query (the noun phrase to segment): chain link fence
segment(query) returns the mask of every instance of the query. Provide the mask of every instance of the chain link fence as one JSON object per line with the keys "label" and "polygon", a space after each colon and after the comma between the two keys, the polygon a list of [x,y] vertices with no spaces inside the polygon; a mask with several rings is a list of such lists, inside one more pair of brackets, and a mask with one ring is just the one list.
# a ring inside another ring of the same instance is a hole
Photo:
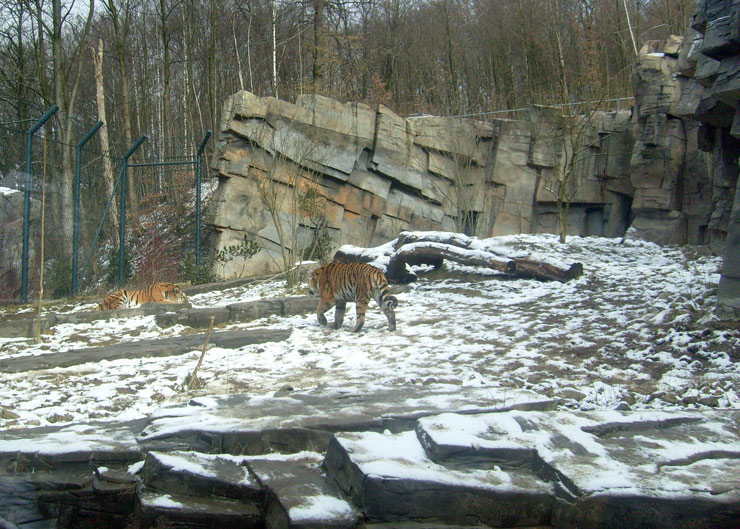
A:
{"label": "chain link fence", "polygon": [[[124,287],[136,288],[157,281],[177,281],[182,274],[183,264],[188,258],[194,263],[200,240],[195,234],[200,222],[196,218],[196,179],[198,168],[206,165],[199,156],[176,157],[163,148],[153,155],[153,146],[134,152],[125,171],[122,159],[100,152],[93,129],[81,127],[75,140],[79,142],[88,134],[92,140],[82,146],[65,144],[56,139],[57,129],[54,121],[50,120],[31,136],[28,131],[34,122],[0,124],[0,304],[66,297],[75,294],[99,295],[118,287],[122,270]],[[125,214],[124,250],[120,253],[120,194],[124,173],[129,184]],[[26,147],[30,136],[30,158]],[[24,236],[27,236],[27,248],[24,253]]]}

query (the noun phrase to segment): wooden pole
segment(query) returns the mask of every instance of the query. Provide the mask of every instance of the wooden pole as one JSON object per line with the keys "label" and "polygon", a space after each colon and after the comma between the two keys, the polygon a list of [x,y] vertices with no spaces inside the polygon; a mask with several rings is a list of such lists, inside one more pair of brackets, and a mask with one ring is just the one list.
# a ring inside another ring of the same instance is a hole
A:
{"label": "wooden pole", "polygon": [[210,336],[213,330],[215,317],[211,315],[209,328],[206,334],[204,346],[198,362],[190,378],[188,385],[188,390],[192,390],[194,388],[198,370],[202,364],[206,351],[208,347]]}

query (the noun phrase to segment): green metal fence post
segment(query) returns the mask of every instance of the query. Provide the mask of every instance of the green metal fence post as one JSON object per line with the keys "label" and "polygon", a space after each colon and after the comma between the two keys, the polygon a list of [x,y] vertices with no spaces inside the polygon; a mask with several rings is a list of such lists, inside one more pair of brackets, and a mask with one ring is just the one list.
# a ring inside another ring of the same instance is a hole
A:
{"label": "green metal fence post", "polygon": [[136,142],[124,155],[122,161],[122,175],[120,191],[119,233],[119,272],[118,276],[119,282],[119,287],[123,287],[124,279],[125,240],[125,219],[126,211],[127,175],[128,159],[148,137],[143,134]]}
{"label": "green metal fence post", "polygon": [[195,262],[196,266],[200,266],[200,251],[201,199],[202,160],[202,156],[207,143],[212,134],[212,130],[207,130],[205,137],[203,139],[197,152],[196,177],[196,197],[195,204],[196,208],[195,249]]}
{"label": "green metal fence post", "polygon": [[28,303],[28,271],[29,249],[30,221],[30,207],[32,140],[35,133],[40,128],[58,111],[58,107],[55,103],[46,113],[43,117],[36,122],[26,133],[26,143],[25,152],[26,160],[25,175],[23,235],[22,248],[22,290],[21,294],[23,303]]}
{"label": "green metal fence post", "polygon": [[82,148],[103,125],[103,121],[98,121],[93,127],[76,145],[76,158],[74,188],[74,211],[73,234],[72,274],[72,282],[71,287],[73,296],[76,294],[79,286],[77,270],[78,266],[79,225],[80,193],[80,180],[81,168]]}

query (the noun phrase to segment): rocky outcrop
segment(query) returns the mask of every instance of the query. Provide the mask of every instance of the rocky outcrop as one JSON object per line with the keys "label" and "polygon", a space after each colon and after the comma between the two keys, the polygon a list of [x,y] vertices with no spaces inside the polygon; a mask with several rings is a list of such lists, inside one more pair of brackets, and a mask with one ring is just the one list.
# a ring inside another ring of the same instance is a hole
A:
{"label": "rocky outcrop", "polygon": [[[272,98],[260,98],[248,92],[238,92],[225,103],[215,167],[221,179],[215,205],[213,225],[219,248],[240,242],[246,233],[264,248],[245,268],[247,275],[274,271],[286,238],[306,241],[311,236],[312,218],[298,207],[296,197],[310,187],[325,199],[325,225],[334,245],[377,245],[396,237],[401,230],[446,230],[484,236],[555,230],[554,196],[546,190],[547,179],[553,177],[562,149],[552,128],[558,125],[553,108],[532,107],[526,120],[497,119],[485,122],[466,119],[419,116],[404,119],[381,105],[376,108],[354,103],[343,104],[320,96],[305,96],[293,104]],[[627,225],[631,189],[628,180],[631,143],[630,112],[598,112],[590,122],[589,137],[602,139],[593,143],[593,156],[577,170],[577,191],[571,211],[571,234],[621,236]],[[273,193],[289,191],[277,205],[277,222],[267,207],[266,189]],[[233,263],[218,271],[225,277],[232,277],[240,272],[242,263]]]}
{"label": "rocky outcrop", "polygon": [[740,58],[740,3],[721,0],[702,0],[697,3],[696,11],[688,28],[677,61],[677,80],[683,88],[676,114],[700,122],[697,132],[697,148],[710,159],[706,190],[698,195],[709,195],[709,200],[693,200],[692,204],[696,209],[709,210],[708,230],[712,235],[713,250],[723,254],[723,271],[718,294],[719,304],[731,312],[740,313],[740,195],[737,190],[740,152]]}
{"label": "rocky outcrop", "polygon": [[697,122],[679,118],[679,105],[685,82],[676,76],[680,38],[676,37],[664,42],[650,41],[642,48],[635,78],[635,145],[633,151],[630,180],[634,190],[632,211],[635,218],[631,225],[635,234],[646,239],[664,243],[679,244],[687,243],[702,244],[709,241],[707,237],[708,207],[711,203],[711,186],[707,168],[707,157],[696,149]]}
{"label": "rocky outcrop", "polygon": [[[484,237],[529,232],[557,232],[558,220],[555,194],[551,191],[565,153],[572,152],[561,108],[534,106],[521,113],[522,120],[494,119],[486,121],[428,116],[400,117],[385,107],[341,102],[315,95],[301,97],[295,104],[240,91],[225,102],[215,165],[220,178],[212,224],[217,249],[241,242],[245,233],[264,249],[244,267],[236,261],[216,271],[226,278],[272,272],[281,267],[281,248],[296,252],[308,246],[319,227],[325,229],[334,247],[348,244],[366,247],[386,243],[405,230],[443,230]],[[706,56],[697,51],[698,32],[684,42],[680,37],[646,43],[641,52],[635,77],[634,109],[595,113],[584,119],[580,160],[574,167],[568,223],[570,235],[619,237],[626,234],[658,243],[681,244],[709,244],[720,253],[727,238],[737,175],[737,143],[731,134],[727,98],[707,93],[710,79],[729,91],[733,85],[725,70],[708,73]],[[310,192],[324,200],[320,223],[303,201]]]}
{"label": "rocky outcrop", "polygon": [[661,528],[736,528],[740,506],[737,412],[726,410],[649,411],[625,412],[610,410],[584,412],[551,410],[554,404],[526,391],[513,394],[491,387],[409,386],[360,392],[291,392],[269,396],[200,397],[158,410],[150,419],[119,423],[82,424],[0,432],[0,527],[93,527],[138,528],[219,527],[299,529],[377,527],[551,527],[555,529],[646,527]]}

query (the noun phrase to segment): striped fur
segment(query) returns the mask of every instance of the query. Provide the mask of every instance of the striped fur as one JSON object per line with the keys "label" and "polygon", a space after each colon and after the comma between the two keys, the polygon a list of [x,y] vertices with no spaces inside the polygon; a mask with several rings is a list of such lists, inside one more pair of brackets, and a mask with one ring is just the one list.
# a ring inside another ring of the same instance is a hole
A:
{"label": "striped fur", "polygon": [[323,325],[328,324],[324,313],[336,304],[334,328],[337,329],[341,327],[346,310],[346,302],[356,302],[356,325],[352,332],[359,332],[365,323],[365,315],[370,299],[374,299],[387,318],[389,330],[394,331],[396,327],[394,308],[398,305],[398,300],[390,294],[388,283],[386,278],[382,271],[370,265],[363,263],[342,263],[332,262],[315,270],[309,282],[309,289],[312,294],[321,296],[320,302],[317,308],[318,321]]}
{"label": "striped fur", "polygon": [[109,295],[98,305],[97,310],[112,310],[124,308],[134,308],[146,303],[188,303],[188,299],[184,292],[177,286],[172,283],[160,283],[155,283],[144,289],[140,290],[119,290]]}

